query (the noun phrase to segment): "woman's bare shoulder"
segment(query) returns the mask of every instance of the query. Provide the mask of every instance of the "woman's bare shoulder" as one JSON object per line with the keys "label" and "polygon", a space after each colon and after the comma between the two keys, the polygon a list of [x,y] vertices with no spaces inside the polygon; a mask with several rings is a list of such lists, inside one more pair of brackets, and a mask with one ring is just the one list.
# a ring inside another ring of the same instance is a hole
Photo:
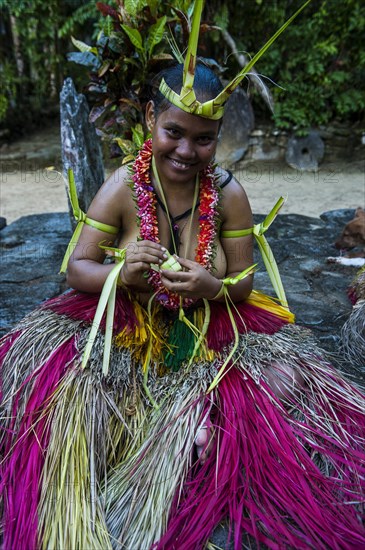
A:
{"label": "woman's bare shoulder", "polygon": [[249,201],[246,193],[242,185],[231,172],[220,167],[217,167],[215,171],[218,186],[222,189],[222,195],[223,201],[227,202],[231,202],[233,200],[238,200],[241,205],[244,204],[249,207]]}
{"label": "woman's bare shoulder", "polygon": [[222,216],[222,223],[230,225],[232,224],[238,228],[244,228],[252,225],[252,213],[249,201],[246,192],[241,184],[232,173],[220,167],[216,167],[217,184],[222,188],[221,194]]}
{"label": "woman's bare shoulder", "polygon": [[108,224],[113,225],[120,226],[123,219],[131,208],[134,210],[134,205],[132,195],[131,185],[132,179],[129,166],[122,166],[109,175],[94,198],[88,211],[89,216]]}
{"label": "woman's bare shoulder", "polygon": [[110,174],[105,181],[101,187],[96,197],[99,195],[105,196],[107,195],[122,196],[126,194],[130,193],[130,187],[132,180],[130,169],[128,166],[121,166]]}

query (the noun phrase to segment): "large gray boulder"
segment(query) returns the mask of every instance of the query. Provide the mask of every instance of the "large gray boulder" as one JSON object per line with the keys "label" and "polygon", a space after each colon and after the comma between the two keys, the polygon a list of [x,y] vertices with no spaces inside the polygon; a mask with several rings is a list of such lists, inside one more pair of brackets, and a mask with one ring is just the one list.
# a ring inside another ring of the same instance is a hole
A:
{"label": "large gray boulder", "polygon": [[250,132],[254,127],[254,115],[252,107],[247,95],[242,88],[237,88],[233,93],[227,103],[225,109],[220,138],[216,154],[216,161],[221,165],[226,168],[238,162],[244,155],[248,148]]}
{"label": "large gray boulder", "polygon": [[[356,272],[356,268],[350,268],[327,262],[327,256],[333,256],[336,252],[333,242],[347,221],[353,218],[354,211],[350,209],[333,211],[322,214],[321,218],[314,218],[293,214],[280,214],[270,228],[266,235],[276,259],[290,306],[300,324],[312,329],[319,344],[330,351],[338,349],[341,327],[353,308],[347,297],[347,289]],[[58,274],[62,259],[71,235],[71,227],[67,213],[26,216],[17,220],[0,231],[0,249],[3,265],[12,267],[0,271],[0,302],[2,306],[2,314],[0,322],[0,335],[8,330],[26,313],[34,308],[42,299],[46,299],[61,293],[66,287],[64,275]],[[258,270],[255,275],[255,288],[272,295],[273,289],[261,258],[256,247],[254,260],[258,262]],[[260,223],[265,216],[256,214],[254,223]]]}
{"label": "large gray boulder", "polygon": [[[93,124],[89,122],[89,108],[85,96],[76,92],[72,79],[66,78],[60,96],[61,140],[63,172],[67,180],[67,171],[71,168],[74,173],[80,208],[86,212],[93,198],[104,180],[104,170],[101,146]],[[73,215],[71,211],[72,220]]]}

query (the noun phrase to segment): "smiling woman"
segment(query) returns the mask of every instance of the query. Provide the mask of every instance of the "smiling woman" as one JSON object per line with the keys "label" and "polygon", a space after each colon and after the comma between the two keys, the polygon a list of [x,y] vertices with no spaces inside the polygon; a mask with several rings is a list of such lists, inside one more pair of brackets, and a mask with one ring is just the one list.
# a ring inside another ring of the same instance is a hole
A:
{"label": "smiling woman", "polygon": [[[3,374],[3,406],[4,430],[0,432],[4,453],[1,488],[4,495],[4,548],[119,548],[195,550],[204,548],[216,526],[228,516],[236,550],[241,549],[244,530],[271,548],[359,548],[365,535],[361,517],[364,507],[365,453],[365,396],[337,373],[307,336],[307,332],[294,325],[276,265],[264,236],[282,203],[281,199],[261,225],[253,226],[251,209],[244,189],[233,176],[213,163],[223,106],[214,107],[217,89],[203,86],[207,69],[197,67],[193,95],[183,68],[178,67],[180,96],[170,94],[169,73],[165,73],[158,90],[169,98],[159,103],[157,96],[147,105],[146,118],[152,137],[142,146],[132,166],[119,168],[102,186],[86,215],[80,215],[82,229],[68,262],[68,281],[73,290],[46,303],[19,323],[3,340],[0,352]],[[279,299],[274,299],[253,290],[253,234],[258,242]]]}
{"label": "smiling woman", "polygon": [[[195,184],[196,173],[204,168],[213,158],[216,150],[221,120],[211,120],[207,118],[198,117],[185,112],[171,104],[159,89],[152,86],[152,100],[147,104],[146,119],[147,126],[152,133],[152,149],[159,174],[165,185],[170,185],[178,182],[179,178],[192,188]],[[196,65],[195,80],[195,93],[198,100],[202,102],[216,97],[223,89],[221,82],[211,70],[201,62]],[[180,63],[158,74],[156,80],[159,84],[162,79],[176,92],[180,90],[183,78],[183,67]]]}
{"label": "smiling woman", "polygon": [[[140,293],[141,299],[147,301],[151,295],[151,288],[145,274],[150,268],[150,263],[160,265],[165,259],[166,249],[181,256],[181,262],[193,262],[196,258],[202,215],[202,208],[214,211],[219,199],[223,206],[220,218],[220,230],[238,230],[252,228],[252,215],[246,195],[241,185],[228,173],[211,165],[216,149],[220,122],[199,117],[185,112],[170,104],[169,108],[156,109],[154,101],[149,101],[146,111],[146,120],[152,135],[152,140],[145,145],[141,152],[144,161],[143,173],[148,175],[142,195],[148,188],[152,199],[150,216],[155,218],[154,234],[141,240],[143,225],[136,223],[135,210],[135,199],[136,189],[132,187],[130,169],[123,167],[110,176],[91,204],[88,215],[99,222],[121,228],[118,246],[127,250],[125,263],[120,274],[120,281],[129,288]],[[226,276],[235,276],[253,264],[252,249],[252,235],[248,234],[236,239],[236,246],[246,253],[238,256],[227,249],[232,246],[228,239],[219,239],[216,229],[211,227],[209,257],[215,249],[215,262],[205,262],[214,269],[211,273],[197,263],[184,265],[185,271],[179,275],[179,293],[186,298],[210,299],[217,294],[221,286],[220,279]],[[74,288],[88,292],[100,292],[113,265],[101,265],[104,255],[98,244],[102,240],[111,238],[89,226],[85,226],[69,262],[68,271],[68,282]],[[252,276],[248,276],[230,289],[231,298],[241,300],[249,295],[252,289]],[[164,287],[169,291],[176,291],[176,275],[167,272],[160,275]],[[136,170],[133,177],[135,186],[141,175]],[[213,73],[205,68],[196,75],[199,83],[199,74]],[[145,220],[145,211],[141,209],[140,218]],[[209,197],[214,197],[215,204],[209,204]],[[182,79],[182,67],[179,72]]]}
{"label": "smiling woman", "polygon": [[148,126],[152,134],[153,152],[160,175],[166,184],[177,183],[176,177],[186,181],[195,184],[196,171],[204,168],[214,156],[218,141],[219,121],[202,119],[182,111],[176,107],[172,106],[155,117],[155,110],[154,103],[150,102],[147,107],[146,117]]}

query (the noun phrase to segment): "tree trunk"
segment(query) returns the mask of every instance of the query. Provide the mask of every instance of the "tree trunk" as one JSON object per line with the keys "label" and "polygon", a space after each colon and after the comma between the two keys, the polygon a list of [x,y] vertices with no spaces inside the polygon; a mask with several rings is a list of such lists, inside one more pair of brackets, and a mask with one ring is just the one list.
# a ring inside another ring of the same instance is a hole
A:
{"label": "tree trunk", "polygon": [[17,68],[18,76],[23,78],[25,66],[24,59],[21,52],[21,43],[20,38],[17,27],[17,21],[15,15],[10,15],[10,24],[12,39],[14,50],[14,55]]}

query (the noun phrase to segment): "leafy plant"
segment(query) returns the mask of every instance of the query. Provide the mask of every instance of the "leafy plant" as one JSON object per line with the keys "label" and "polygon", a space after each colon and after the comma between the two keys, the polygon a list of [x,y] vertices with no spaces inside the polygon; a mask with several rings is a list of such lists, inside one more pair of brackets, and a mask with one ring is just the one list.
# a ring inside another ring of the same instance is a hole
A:
{"label": "leafy plant", "polygon": [[[192,0],[171,0],[168,4],[157,0],[49,0],[0,0],[3,39],[0,43],[0,124],[22,131],[36,119],[43,120],[49,106],[57,106],[59,92],[65,75],[70,74],[81,87],[90,74],[85,90],[93,107],[91,116],[105,140],[111,142],[112,156],[125,155],[116,137],[133,143],[133,128],[143,126],[143,110],[148,97],[148,83],[152,75],[162,68],[186,46],[193,4]],[[363,45],[365,30],[365,5],[363,0],[312,0],[310,5],[269,50],[256,67],[260,73],[275,81],[279,86],[270,86],[275,105],[274,122],[280,128],[296,128],[300,131],[313,126],[326,125],[335,120],[350,123],[363,120],[365,109],[365,55]],[[301,4],[303,0],[237,0],[231,3],[224,0],[210,0],[205,6],[201,31],[206,33],[200,43],[200,54],[217,61],[219,66],[228,66],[223,77],[232,78],[241,69],[219,29],[227,29],[237,45],[237,50],[250,58]],[[258,117],[272,120],[271,114],[251,85],[247,85]],[[66,55],[73,48],[78,50],[69,54],[69,58],[77,63],[65,63]],[[80,42],[71,43],[71,35]]]}
{"label": "leafy plant", "polygon": [[[259,72],[278,84],[270,87],[275,102],[273,118],[277,127],[285,129],[295,128],[300,134],[310,127],[328,124],[332,120],[352,121],[365,113],[365,56],[362,45],[365,28],[365,5],[359,0],[348,0],[345,4],[334,0],[312,0],[311,4],[271,47],[256,67]],[[193,3],[188,1],[173,1],[167,4],[156,1],[134,0],[114,0],[113,4],[98,2],[97,6],[103,17],[95,46],[78,43],[79,52],[70,54],[69,59],[90,67],[90,83],[85,87],[93,106],[90,117],[95,123],[102,138],[111,143],[111,157],[123,156],[129,161],[138,146],[136,135],[144,137],[143,114],[148,95],[148,83],[152,76],[170,60],[172,51],[179,52],[186,46]],[[238,48],[249,59],[302,4],[303,0],[250,1],[242,0],[232,3],[220,0],[213,0],[206,4],[204,13],[208,23],[202,23],[201,31],[206,33],[200,44],[200,52],[217,60],[217,66],[229,65],[224,78],[232,78],[240,69],[234,61],[229,46],[224,43],[222,30],[228,29],[237,42]],[[257,93],[248,85],[256,112],[262,117],[272,116]]]}
{"label": "leafy plant", "polygon": [[188,16],[183,11],[191,2],[176,1],[168,6],[157,1],[133,0],[119,0],[113,5],[97,2],[96,6],[103,16],[95,45],[89,45],[73,38],[73,44],[79,51],[68,54],[68,60],[90,67],[90,80],[85,89],[92,106],[89,119],[96,124],[97,131],[101,138],[110,144],[110,157],[124,156],[124,162],[128,162],[143,142],[146,136],[144,125],[144,109],[149,97],[149,87],[152,76],[173,59],[169,42],[173,41],[177,50],[176,40],[184,42],[188,34],[189,16],[192,6],[188,8]]}
{"label": "leafy plant", "polygon": [[[365,3],[361,0],[349,0],[342,2],[335,0],[312,0],[311,3],[295,22],[271,48],[256,67],[259,72],[276,82],[278,86],[271,86],[275,106],[274,113],[274,121],[277,126],[284,129],[295,128],[300,131],[310,127],[326,125],[335,120],[350,123],[363,119],[365,111],[365,57],[363,45],[365,30]],[[240,50],[252,55],[282,23],[301,4],[302,0],[251,1],[237,0],[234,4],[213,0],[210,4],[211,15],[220,24],[225,23],[237,41]],[[262,117],[268,117],[269,113],[265,111],[263,102],[253,93],[253,100],[256,112]],[[229,74],[234,75],[237,68],[232,63]],[[213,51],[222,51],[221,41]],[[240,12],[244,17],[244,26],[238,16]],[[224,54],[229,55],[227,49]]]}
{"label": "leafy plant", "polygon": [[45,116],[53,110],[57,112],[59,93],[64,79],[65,57],[69,42],[64,37],[71,29],[76,32],[80,31],[79,23],[95,19],[98,13],[93,0],[16,0],[0,0],[0,10],[2,39],[0,43],[1,113],[0,121],[14,132],[21,133],[25,131],[38,120],[44,122]]}
{"label": "leafy plant", "polygon": [[[76,32],[80,32],[82,28],[86,29],[92,22],[98,19],[98,9],[97,11],[95,0],[86,0],[86,2],[77,7],[70,13],[61,20],[61,25],[58,30],[58,38],[69,38],[69,36]],[[72,2],[74,8],[75,2]]]}
{"label": "leafy plant", "polygon": [[0,121],[5,120],[11,105],[15,103],[17,95],[17,86],[18,80],[15,69],[13,64],[6,61],[0,65],[0,78],[1,82],[0,103]]}

